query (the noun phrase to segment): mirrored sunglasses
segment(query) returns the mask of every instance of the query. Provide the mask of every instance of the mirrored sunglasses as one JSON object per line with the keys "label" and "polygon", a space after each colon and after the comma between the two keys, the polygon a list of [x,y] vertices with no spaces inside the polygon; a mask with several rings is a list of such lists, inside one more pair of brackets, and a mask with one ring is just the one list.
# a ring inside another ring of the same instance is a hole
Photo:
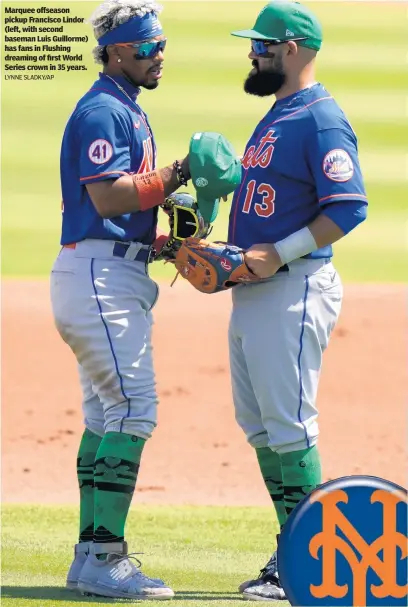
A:
{"label": "mirrored sunglasses", "polygon": [[117,43],[116,46],[129,47],[137,49],[136,58],[141,59],[151,58],[155,57],[158,53],[164,51],[166,46],[167,38],[159,41],[146,42],[136,43]]}
{"label": "mirrored sunglasses", "polygon": [[[251,46],[252,50],[255,54],[259,56],[266,55],[269,53],[268,48],[270,46],[275,46],[284,43],[288,42],[289,40],[267,40],[265,41],[261,40],[257,40],[251,39]],[[298,41],[308,39],[305,37],[300,37],[296,38],[291,38],[292,41]]]}

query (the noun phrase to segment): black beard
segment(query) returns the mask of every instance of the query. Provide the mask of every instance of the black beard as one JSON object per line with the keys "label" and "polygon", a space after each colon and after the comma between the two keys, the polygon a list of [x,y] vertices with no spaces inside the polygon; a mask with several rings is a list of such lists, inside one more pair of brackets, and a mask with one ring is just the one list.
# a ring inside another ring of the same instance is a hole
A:
{"label": "black beard", "polygon": [[144,88],[148,90],[152,90],[156,89],[159,85],[159,82],[157,81],[153,83],[148,85],[144,84],[140,85],[141,86]]}
{"label": "black beard", "polygon": [[122,67],[122,74],[127,81],[133,86],[136,88],[141,86],[141,83],[137,82],[129,75],[127,71],[125,71]]}
{"label": "black beard", "polygon": [[282,88],[286,81],[286,76],[283,71],[278,70],[268,71],[258,71],[254,74],[250,74],[245,81],[244,86],[245,93],[262,97],[273,95]]}
{"label": "black beard", "polygon": [[152,90],[156,89],[159,85],[159,81],[154,82],[149,84],[145,84],[144,82],[138,82],[132,79],[126,71],[122,69],[122,73],[126,79],[131,84],[135,87],[139,88],[141,87],[146,89],[147,90]]}

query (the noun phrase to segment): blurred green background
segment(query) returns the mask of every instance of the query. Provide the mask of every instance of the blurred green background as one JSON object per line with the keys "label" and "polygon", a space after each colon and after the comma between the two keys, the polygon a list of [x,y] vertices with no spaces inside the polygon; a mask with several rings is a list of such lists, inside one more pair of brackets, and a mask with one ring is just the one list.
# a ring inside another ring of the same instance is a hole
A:
{"label": "blurred green background", "polygon": [[[322,20],[326,41],[319,56],[318,77],[346,112],[358,136],[361,162],[369,197],[369,216],[364,224],[335,246],[335,263],[345,281],[395,282],[406,280],[406,257],[407,143],[408,139],[407,108],[408,69],[406,52],[408,29],[406,3],[334,2],[307,2]],[[257,123],[267,111],[274,99],[259,99],[245,95],[241,85],[250,68],[248,42],[230,36],[230,31],[251,26],[257,13],[266,2],[177,2],[165,0],[161,20],[169,40],[166,51],[164,76],[158,89],[152,92],[145,91],[139,99],[153,126],[159,151],[159,167],[187,153],[190,136],[195,130],[213,130],[223,132],[240,154]],[[2,91],[2,276],[22,277],[47,276],[59,248],[60,214],[59,157],[61,139],[66,122],[77,100],[96,79],[99,68],[90,56],[94,44],[92,38],[88,44],[73,45],[75,51],[83,54],[88,71],[68,74],[58,73],[53,81],[5,81],[3,70]],[[211,238],[226,239],[230,198],[223,204]],[[99,2],[66,2],[71,9],[71,14],[88,18]],[[154,278],[174,277],[174,269],[155,263],[152,273]],[[67,26],[66,34],[92,36],[90,26]],[[25,3],[12,2],[13,7],[31,6]]]}

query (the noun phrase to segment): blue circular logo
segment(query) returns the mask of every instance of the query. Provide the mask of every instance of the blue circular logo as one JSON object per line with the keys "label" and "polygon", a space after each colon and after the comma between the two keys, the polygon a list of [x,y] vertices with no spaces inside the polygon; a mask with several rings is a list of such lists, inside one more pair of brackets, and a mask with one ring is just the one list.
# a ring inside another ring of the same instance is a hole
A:
{"label": "blue circular logo", "polygon": [[407,606],[408,588],[407,490],[389,481],[371,476],[348,476],[323,484],[304,498],[291,514],[282,531],[278,546],[279,577],[291,606],[388,606]]}

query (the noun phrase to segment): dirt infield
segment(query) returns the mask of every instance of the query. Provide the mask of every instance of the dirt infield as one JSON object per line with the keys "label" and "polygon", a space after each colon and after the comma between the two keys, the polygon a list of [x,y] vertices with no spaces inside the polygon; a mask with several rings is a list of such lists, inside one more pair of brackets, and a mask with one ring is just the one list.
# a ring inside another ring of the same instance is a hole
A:
{"label": "dirt infield", "polygon": [[[207,296],[195,292],[179,279],[174,287],[162,286],[160,299],[155,310],[154,344],[159,397],[159,426],[147,445],[140,473],[135,501],[153,503],[192,504],[268,505],[269,500],[258,472],[254,454],[234,420],[229,378],[226,334],[230,305],[230,293]],[[77,503],[77,492],[75,463],[78,442],[82,432],[79,389],[73,357],[54,329],[50,309],[47,281],[3,281],[2,294],[2,502],[59,503]],[[321,437],[320,442],[325,479],[360,473],[382,476],[402,485],[406,485],[406,473],[404,396],[407,392],[406,362],[406,323],[405,294],[402,286],[350,286],[345,287],[345,298],[341,318],[325,356],[319,397]],[[193,343],[193,325],[197,334]]]}

